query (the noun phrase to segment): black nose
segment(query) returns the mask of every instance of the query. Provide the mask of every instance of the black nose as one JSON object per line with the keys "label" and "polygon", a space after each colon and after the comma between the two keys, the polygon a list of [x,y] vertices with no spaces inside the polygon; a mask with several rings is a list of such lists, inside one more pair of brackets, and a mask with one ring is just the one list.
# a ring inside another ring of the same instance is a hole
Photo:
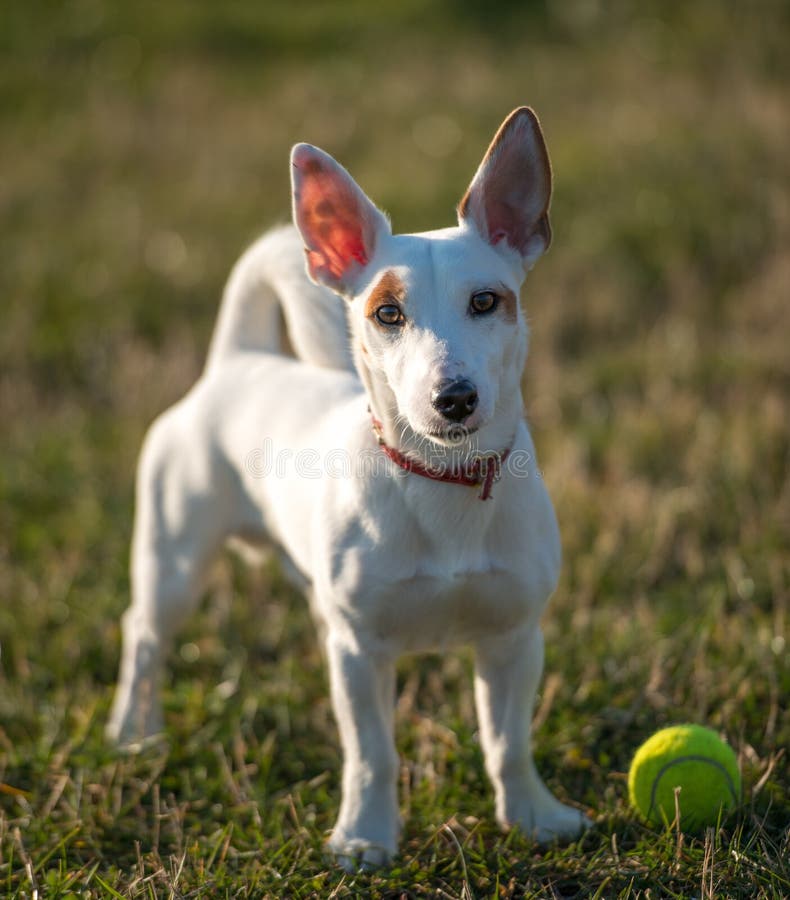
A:
{"label": "black nose", "polygon": [[446,380],[438,383],[432,395],[432,406],[447,419],[454,422],[461,422],[473,413],[478,403],[478,393],[473,383],[466,378],[452,381]]}

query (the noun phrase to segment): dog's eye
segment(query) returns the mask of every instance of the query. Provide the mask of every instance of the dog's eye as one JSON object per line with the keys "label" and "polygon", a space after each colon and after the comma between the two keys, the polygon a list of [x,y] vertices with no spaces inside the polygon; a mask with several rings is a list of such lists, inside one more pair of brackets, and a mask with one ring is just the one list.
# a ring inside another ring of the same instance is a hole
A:
{"label": "dog's eye", "polygon": [[387,326],[394,326],[403,324],[404,318],[402,311],[396,304],[385,304],[376,308],[375,315],[376,320],[381,324]]}
{"label": "dog's eye", "polygon": [[498,301],[497,295],[491,291],[481,291],[476,293],[471,297],[470,304],[470,310],[473,315],[481,315],[492,312],[496,308]]}

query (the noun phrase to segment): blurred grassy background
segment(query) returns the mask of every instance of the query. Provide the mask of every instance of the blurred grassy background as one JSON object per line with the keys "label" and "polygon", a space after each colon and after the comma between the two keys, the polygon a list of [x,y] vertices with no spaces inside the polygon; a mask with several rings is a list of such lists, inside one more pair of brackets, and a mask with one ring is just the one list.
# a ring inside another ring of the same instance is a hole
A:
{"label": "blurred grassy background", "polygon": [[[0,888],[9,895],[82,896],[296,896],[412,894],[454,896],[782,896],[788,894],[788,592],[790,588],[790,7],[780,0],[753,3],[443,2],[168,3],[34,2],[0,6],[0,733]],[[519,836],[498,837],[476,740],[467,655],[405,662],[399,715],[405,833],[403,858],[392,872],[345,880],[322,860],[320,842],[337,806],[338,750],[320,661],[303,607],[274,570],[248,574],[229,562],[218,567],[215,589],[176,651],[168,706],[173,745],[137,760],[118,760],[101,736],[119,652],[118,616],[126,604],[134,463],[147,423],[188,388],[201,367],[224,278],[239,251],[265,226],[288,218],[287,150],[298,139],[321,145],[342,161],[403,232],[450,224],[456,204],[503,115],[526,102],[541,116],[555,169],[554,246],[529,277],[524,296],[534,335],[525,381],[527,408],[561,524],[566,560],[562,584],[547,618],[547,674],[539,710],[538,760],[554,789],[591,809],[599,825],[577,847],[539,852]],[[704,721],[729,736],[748,778],[744,808],[726,827],[695,840],[650,833],[626,811],[624,774],[634,747],[656,727],[681,720]],[[442,827],[449,820],[463,853]]]}

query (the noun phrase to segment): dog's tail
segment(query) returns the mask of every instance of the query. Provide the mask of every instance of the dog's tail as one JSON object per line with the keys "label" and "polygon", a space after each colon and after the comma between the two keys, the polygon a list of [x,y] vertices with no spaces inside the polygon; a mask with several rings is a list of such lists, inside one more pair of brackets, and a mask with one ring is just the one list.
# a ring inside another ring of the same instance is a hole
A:
{"label": "dog's tail", "polygon": [[[225,289],[218,319],[209,351],[206,370],[210,371],[238,353],[249,352],[285,353],[321,367],[353,369],[344,301],[330,291],[311,282],[306,274],[302,241],[294,226],[285,226],[266,233],[244,253],[233,268]],[[284,318],[287,334],[282,332]]]}

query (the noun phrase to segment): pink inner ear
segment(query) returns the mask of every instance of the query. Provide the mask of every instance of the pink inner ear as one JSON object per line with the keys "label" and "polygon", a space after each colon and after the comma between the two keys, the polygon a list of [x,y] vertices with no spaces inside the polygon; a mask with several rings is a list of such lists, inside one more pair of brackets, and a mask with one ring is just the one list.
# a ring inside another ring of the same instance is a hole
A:
{"label": "pink inner ear", "polygon": [[505,135],[488,159],[482,191],[486,222],[490,243],[496,244],[503,239],[517,250],[523,252],[534,228],[536,221],[542,213],[542,193],[537,174],[539,165],[531,153],[529,145],[518,137],[517,129],[513,129]]}
{"label": "pink inner ear", "polygon": [[341,279],[355,262],[364,266],[368,261],[364,233],[363,212],[351,186],[343,183],[341,174],[325,169],[319,160],[313,159],[300,166],[302,175],[297,204],[300,226],[308,247],[307,256],[311,269],[320,270],[335,279]]}
{"label": "pink inner ear", "polygon": [[523,252],[531,235],[534,224],[526,214],[524,210],[515,210],[496,196],[491,200],[487,200],[485,205],[486,215],[486,221],[490,244],[495,245],[504,240],[518,251]]}

